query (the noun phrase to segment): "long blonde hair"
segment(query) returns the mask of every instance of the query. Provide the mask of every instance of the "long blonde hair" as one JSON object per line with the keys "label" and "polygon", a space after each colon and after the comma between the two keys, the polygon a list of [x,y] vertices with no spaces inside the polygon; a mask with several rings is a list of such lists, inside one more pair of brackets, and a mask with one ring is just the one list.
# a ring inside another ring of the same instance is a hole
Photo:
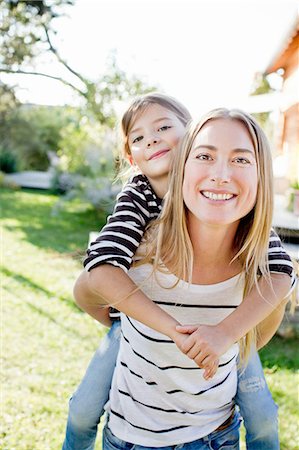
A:
{"label": "long blonde hair", "polygon": [[[194,141],[198,133],[207,122],[222,118],[240,122],[245,126],[252,140],[254,147],[257,164],[258,180],[256,203],[252,210],[244,217],[240,221],[235,238],[235,244],[237,251],[234,260],[238,257],[245,275],[245,284],[244,297],[257,284],[259,275],[265,276],[269,283],[271,282],[267,255],[273,210],[273,181],[271,153],[267,139],[262,129],[253,117],[242,111],[235,109],[229,110],[220,107],[205,114],[199,122],[190,125],[182,142],[180,150],[175,154],[169,189],[165,199],[162,213],[159,219],[149,231],[150,235],[147,246],[147,253],[142,262],[153,263],[153,271],[162,269],[163,262],[170,261],[172,269],[178,278],[191,282],[193,261],[193,250],[187,227],[187,217],[182,190],[185,164],[191,150]],[[245,339],[241,341],[241,360],[246,360],[252,343],[255,338],[254,330],[248,333]]]}
{"label": "long blonde hair", "polygon": [[185,127],[191,120],[191,115],[186,107],[173,97],[157,92],[153,92],[134,99],[123,115],[121,121],[121,139],[122,143],[118,157],[118,172],[119,174],[118,178],[127,179],[131,172],[131,171],[128,163],[131,155],[130,145],[129,147],[128,138],[129,134],[135,122],[146,109],[151,105],[157,104],[174,113]]}

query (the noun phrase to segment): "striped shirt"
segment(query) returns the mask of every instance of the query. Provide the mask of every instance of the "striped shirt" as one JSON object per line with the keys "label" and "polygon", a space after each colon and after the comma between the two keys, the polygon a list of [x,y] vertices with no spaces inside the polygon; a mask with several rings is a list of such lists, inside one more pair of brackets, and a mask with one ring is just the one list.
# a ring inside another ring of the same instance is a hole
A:
{"label": "striped shirt", "polygon": [[[144,446],[155,447],[174,445],[193,441],[209,434],[221,425],[231,414],[237,383],[236,359],[238,354],[238,345],[234,344],[220,359],[219,369],[213,378],[207,381],[203,377],[203,370],[198,367],[195,362],[182,353],[168,337],[149,328],[139,322],[121,314],[122,328],[121,344],[107,407],[109,414],[109,427],[113,434],[124,441]],[[213,285],[191,285],[180,280],[175,288],[170,289],[176,280],[175,275],[158,272],[153,276],[151,265],[147,264],[129,270],[129,275],[135,283],[142,286],[144,292],[156,303],[181,323],[196,324],[200,323],[212,325],[220,322],[236,308],[243,299],[244,277],[240,275]]]}
{"label": "striped shirt", "polygon": [[[83,263],[86,270],[88,271],[102,264],[108,263],[121,268],[127,273],[132,263],[132,260],[141,241],[146,227],[152,220],[157,218],[161,211],[162,207],[162,199],[157,197],[145,175],[141,174],[132,177],[118,196],[112,215],[108,218],[107,223],[102,229],[96,240],[92,242],[87,250],[87,255]],[[282,246],[280,239],[273,229],[269,241],[268,259],[270,272],[285,273],[292,277],[293,269],[291,259]],[[110,314],[111,320],[119,318],[119,312],[112,308]]]}

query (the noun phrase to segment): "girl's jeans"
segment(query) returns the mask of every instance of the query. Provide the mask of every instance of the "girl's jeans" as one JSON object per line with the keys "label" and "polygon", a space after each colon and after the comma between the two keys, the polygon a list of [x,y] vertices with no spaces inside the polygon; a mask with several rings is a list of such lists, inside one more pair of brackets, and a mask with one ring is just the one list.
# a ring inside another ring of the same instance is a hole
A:
{"label": "girl's jeans", "polygon": [[63,445],[62,450],[93,450],[94,448],[98,425],[104,412],[104,406],[108,400],[111,383],[119,348],[120,338],[120,321],[114,321],[109,331],[102,341],[98,349],[93,357],[81,382],[77,390],[70,399],[69,406],[69,411],[65,439]]}
{"label": "girl's jeans", "polygon": [[246,446],[247,450],[280,450],[278,431],[278,409],[271,395],[264,376],[263,370],[259,356],[257,352],[253,351],[250,356],[249,362],[244,371],[239,368],[238,379],[237,393],[235,398],[235,402],[239,407],[241,415],[243,418],[246,431]]}
{"label": "girl's jeans", "polygon": [[[104,410],[104,406],[107,401],[119,347],[120,335],[120,321],[114,323],[95,354],[88,367],[85,375],[79,387],[70,400],[66,435],[62,450],[93,450],[97,433],[97,428]],[[246,430],[246,450],[279,450],[277,407],[267,386],[258,354],[253,352],[244,373],[240,370],[238,378],[238,388],[235,400],[243,417]]]}
{"label": "girl's jeans", "polygon": [[225,450],[239,450],[239,434],[240,420],[239,413],[236,412],[232,422],[228,427],[221,431],[215,431],[204,437],[188,443],[161,447],[146,447],[126,442],[121,440],[114,436],[107,425],[105,427],[103,433],[103,450],[178,450]]}

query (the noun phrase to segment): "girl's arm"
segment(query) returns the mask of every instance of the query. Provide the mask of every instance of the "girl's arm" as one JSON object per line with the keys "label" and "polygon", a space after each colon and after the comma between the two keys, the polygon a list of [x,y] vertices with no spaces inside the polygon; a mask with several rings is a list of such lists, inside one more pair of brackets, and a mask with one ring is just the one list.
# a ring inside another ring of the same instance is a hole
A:
{"label": "girl's arm", "polygon": [[[228,316],[221,322],[214,326],[199,325],[198,327],[178,326],[177,330],[183,333],[192,333],[189,337],[183,344],[181,350],[199,365],[204,366],[210,366],[234,343],[240,339],[251,329],[255,327],[262,322],[264,325],[264,332],[267,323],[268,331],[263,340],[270,339],[270,334],[274,334],[280,323],[279,316],[284,309],[281,305],[283,300],[291,290],[292,278],[284,274],[271,274],[272,288],[263,277],[259,281],[259,292],[256,286],[251,291],[244,299],[242,303]],[[269,327],[271,317],[276,318],[269,332]]]}
{"label": "girl's arm", "polygon": [[88,255],[84,263],[86,271],[81,274],[74,287],[74,296],[79,306],[98,320],[102,304],[111,305],[128,315],[150,327],[174,339],[178,339],[180,343],[186,338],[174,329],[178,322],[169,315],[139,290],[126,273],[132,263],[132,259],[141,241],[145,228],[151,220],[157,218],[161,209],[161,200],[156,197],[147,180],[143,175],[136,175],[125,187],[119,195],[113,212],[96,241],[91,244],[88,250]]}
{"label": "girl's arm", "polygon": [[77,280],[74,287],[74,296],[79,306],[87,312],[94,311],[106,304],[114,306],[120,311],[152,328],[159,332],[168,336],[178,344],[182,344],[186,337],[175,330],[178,323],[175,319],[163,310],[150,299],[137,287],[126,273],[120,268],[114,267],[109,264],[105,264],[97,267],[89,272],[83,271]]}
{"label": "girl's arm", "polygon": [[240,306],[229,316],[216,326],[206,326],[200,325],[197,329],[190,327],[177,327],[177,330],[183,333],[193,333],[184,343],[181,350],[198,363],[196,364],[211,364],[217,360],[232,344],[240,339],[250,330],[266,319],[271,314],[277,314],[275,311],[282,301],[290,292],[296,277],[291,259],[282,246],[280,239],[272,228],[269,240],[268,257],[269,269],[271,273],[272,286],[271,287],[263,277],[259,280],[259,290],[255,286],[244,299]]}

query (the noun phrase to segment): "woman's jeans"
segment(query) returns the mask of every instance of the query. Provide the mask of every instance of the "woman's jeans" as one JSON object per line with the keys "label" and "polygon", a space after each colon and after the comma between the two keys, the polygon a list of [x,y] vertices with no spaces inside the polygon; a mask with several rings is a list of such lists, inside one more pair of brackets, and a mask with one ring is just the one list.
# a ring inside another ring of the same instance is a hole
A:
{"label": "woman's jeans", "polygon": [[[114,323],[95,354],[89,365],[85,375],[79,387],[70,400],[69,412],[65,439],[62,450],[93,450],[97,433],[97,428],[104,410],[104,406],[108,399],[111,382],[119,347],[120,335],[120,321]],[[239,371],[237,394],[235,400],[240,409],[246,429],[246,444],[247,450],[279,450],[277,408],[267,386],[258,354],[253,352],[244,372]]]}
{"label": "woman's jeans", "polygon": [[239,450],[239,437],[240,417],[238,412],[236,412],[232,422],[228,427],[220,431],[215,431],[204,437],[188,443],[161,447],[146,447],[126,442],[119,439],[112,433],[107,425],[105,427],[103,433],[103,450],[159,450],[157,449],[166,450],[225,450]]}
{"label": "woman's jeans", "polygon": [[65,440],[63,444],[62,450],[93,450],[94,448],[98,425],[104,412],[104,406],[108,400],[111,383],[119,348],[120,338],[120,321],[114,321],[109,331],[102,341],[98,349],[93,357],[81,382],[78,388],[71,398],[69,404],[69,410]]}

